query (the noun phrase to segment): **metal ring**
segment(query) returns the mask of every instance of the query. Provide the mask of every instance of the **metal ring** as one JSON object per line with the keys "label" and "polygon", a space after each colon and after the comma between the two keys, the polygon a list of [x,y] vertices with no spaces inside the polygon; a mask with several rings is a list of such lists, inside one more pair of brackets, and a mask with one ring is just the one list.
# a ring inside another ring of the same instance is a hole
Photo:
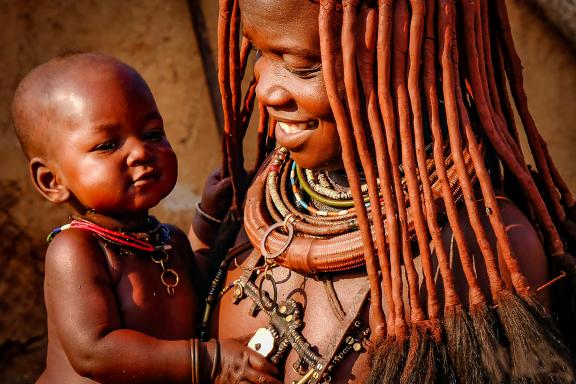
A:
{"label": "metal ring", "polygon": [[[161,264],[167,261],[169,257],[168,253],[165,251],[158,251],[160,252],[155,252],[150,255],[152,261],[158,264]],[[161,258],[157,258],[154,256],[159,255],[163,256]]]}
{"label": "metal ring", "polygon": [[[262,238],[260,244],[260,251],[267,261],[269,260],[273,260],[285,252],[292,241],[294,236],[294,227],[291,221],[286,221],[279,223],[273,224],[266,232]],[[285,243],[280,248],[278,251],[271,253],[266,249],[266,241],[268,238],[277,228],[285,228],[288,232],[288,237]]]}
{"label": "metal ring", "polygon": [[288,227],[289,223],[292,224],[296,221],[296,217],[294,214],[290,213],[285,218],[283,222],[283,226],[286,231],[289,231]]}
{"label": "metal ring", "polygon": [[[173,269],[169,268],[165,270],[164,270],[161,275],[161,280],[163,284],[167,287],[172,287],[172,288],[177,286],[179,282],[179,276]],[[172,275],[175,281],[174,283],[167,282],[167,275]]]}

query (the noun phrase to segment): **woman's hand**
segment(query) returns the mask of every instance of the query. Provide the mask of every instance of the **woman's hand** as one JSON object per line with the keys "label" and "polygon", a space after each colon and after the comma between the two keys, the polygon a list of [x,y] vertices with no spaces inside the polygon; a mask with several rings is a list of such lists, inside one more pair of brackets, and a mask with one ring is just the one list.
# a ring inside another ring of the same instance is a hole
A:
{"label": "woman's hand", "polygon": [[220,220],[224,218],[230,207],[232,199],[232,186],[230,177],[221,178],[221,169],[215,169],[208,177],[204,185],[200,205],[202,210],[209,215]]}
{"label": "woman's hand", "polygon": [[214,382],[219,384],[240,383],[271,384],[280,384],[283,382],[276,378],[279,374],[277,368],[256,352],[248,348],[242,341],[234,339],[226,339],[220,341],[220,360],[216,378]]}
{"label": "woman's hand", "polygon": [[190,228],[189,237],[192,247],[195,252],[201,249],[211,248],[217,236],[220,225],[219,222],[224,218],[230,207],[232,198],[232,187],[230,177],[221,178],[221,173],[220,169],[215,169],[208,177],[204,185],[201,200],[199,203]]}

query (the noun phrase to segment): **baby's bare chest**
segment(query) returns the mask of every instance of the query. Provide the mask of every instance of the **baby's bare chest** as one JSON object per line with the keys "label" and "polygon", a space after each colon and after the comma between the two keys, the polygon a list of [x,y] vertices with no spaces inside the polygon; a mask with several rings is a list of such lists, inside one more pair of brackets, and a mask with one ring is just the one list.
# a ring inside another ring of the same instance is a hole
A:
{"label": "baby's bare chest", "polygon": [[161,263],[155,262],[151,256],[139,254],[121,255],[117,254],[109,260],[110,271],[116,295],[118,308],[126,328],[134,329],[159,338],[170,339],[188,338],[194,336],[196,329],[196,319],[198,315],[199,299],[192,283],[188,268],[183,262],[175,257],[170,257]]}

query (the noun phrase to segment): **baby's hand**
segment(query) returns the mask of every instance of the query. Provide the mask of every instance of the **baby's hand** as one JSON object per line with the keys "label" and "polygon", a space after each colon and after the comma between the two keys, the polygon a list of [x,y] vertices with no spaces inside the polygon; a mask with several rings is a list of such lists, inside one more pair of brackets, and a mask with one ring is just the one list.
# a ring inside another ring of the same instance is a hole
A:
{"label": "baby's hand", "polygon": [[279,375],[277,368],[260,355],[247,347],[243,342],[233,339],[220,340],[220,364],[218,374],[215,379],[215,383],[235,383],[246,382],[260,384],[281,384],[282,382],[274,377]]}

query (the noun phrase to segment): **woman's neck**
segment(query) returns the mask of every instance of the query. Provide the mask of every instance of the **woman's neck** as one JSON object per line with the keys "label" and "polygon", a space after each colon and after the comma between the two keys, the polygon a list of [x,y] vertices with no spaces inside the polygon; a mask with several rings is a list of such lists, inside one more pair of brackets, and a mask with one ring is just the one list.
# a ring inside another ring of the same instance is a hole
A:
{"label": "woman's neck", "polygon": [[347,176],[344,170],[338,170],[334,171],[328,171],[327,173],[331,181],[340,186],[345,187],[349,187],[349,184]]}

